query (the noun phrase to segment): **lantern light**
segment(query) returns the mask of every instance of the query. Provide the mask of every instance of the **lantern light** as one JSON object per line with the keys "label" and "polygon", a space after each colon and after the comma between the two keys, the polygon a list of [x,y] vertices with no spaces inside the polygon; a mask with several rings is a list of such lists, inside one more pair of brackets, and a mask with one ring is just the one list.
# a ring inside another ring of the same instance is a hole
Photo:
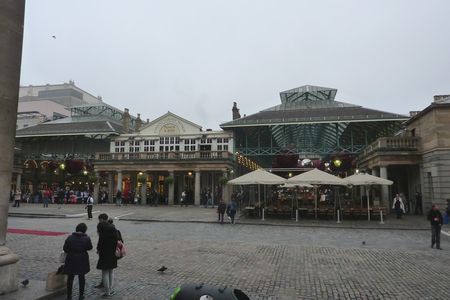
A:
{"label": "lantern light", "polygon": [[340,167],[342,163],[343,162],[339,159],[335,159],[333,162],[334,166],[336,167]]}

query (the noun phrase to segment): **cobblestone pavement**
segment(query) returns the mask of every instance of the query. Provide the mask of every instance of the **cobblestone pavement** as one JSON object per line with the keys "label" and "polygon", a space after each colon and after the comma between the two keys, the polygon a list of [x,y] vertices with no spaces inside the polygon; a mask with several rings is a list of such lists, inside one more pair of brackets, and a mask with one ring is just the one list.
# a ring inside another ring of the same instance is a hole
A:
{"label": "cobblestone pavement", "polygon": [[[115,221],[124,236],[128,252],[116,271],[116,299],[167,299],[175,287],[185,282],[201,282],[243,289],[253,299],[275,300],[296,299],[450,299],[450,263],[450,246],[449,237],[442,235],[442,251],[430,249],[430,235],[429,231],[344,229],[325,228],[188,223],[122,221]],[[20,255],[20,277],[41,280],[45,280],[46,274],[56,269],[58,265],[57,260],[66,236],[46,236],[7,234],[7,245]],[[88,233],[96,244],[96,221],[87,221],[82,218],[50,219],[9,218],[9,227],[16,228],[71,232],[78,222],[84,221],[89,225]],[[100,281],[100,272],[95,269],[96,253],[91,251],[91,271],[87,277],[87,299],[100,299],[101,292],[92,288]],[[170,268],[163,274],[155,272],[162,264]]]}
{"label": "cobblestone pavement", "polygon": [[[210,222],[216,220],[216,209],[199,207],[159,206],[157,207],[128,205],[119,207],[110,204],[104,205],[94,205],[94,211],[99,211],[118,216],[122,216],[121,219],[141,221],[169,221],[192,222]],[[401,219],[397,219],[389,215],[382,226],[378,220],[373,220],[369,223],[366,219],[354,220],[345,219],[338,225],[335,220],[325,219],[319,219],[317,220],[300,218],[299,222],[296,222],[290,218],[266,218],[265,222],[258,218],[245,218],[242,216],[239,221],[240,223],[294,226],[348,227],[355,228],[372,228],[376,229],[383,228],[414,229],[428,229],[429,225],[424,216],[409,215]],[[22,204],[20,208],[10,207],[10,215],[20,214],[41,215],[51,215],[63,217],[67,215],[77,215],[85,213],[84,205],[59,205],[51,204],[47,209],[38,204]]]}

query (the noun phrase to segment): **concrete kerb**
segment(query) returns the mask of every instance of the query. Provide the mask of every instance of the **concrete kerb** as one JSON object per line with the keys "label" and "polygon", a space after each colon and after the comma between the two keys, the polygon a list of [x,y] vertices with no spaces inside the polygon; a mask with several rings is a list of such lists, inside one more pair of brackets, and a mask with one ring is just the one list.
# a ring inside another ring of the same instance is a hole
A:
{"label": "concrete kerb", "polygon": [[[367,229],[372,230],[399,230],[418,231],[422,231],[429,230],[429,228],[414,228],[388,227],[382,226],[378,227],[368,226],[367,227],[349,226],[343,225],[335,226],[323,224],[289,224],[252,222],[243,222],[241,221],[236,223],[236,225],[243,225],[266,226],[294,227],[319,228],[342,229],[356,229],[363,230]],[[180,220],[171,220],[149,219],[142,219],[124,218],[120,218],[121,221],[139,222],[168,223],[187,223],[210,224],[217,224],[219,223],[216,221],[187,220],[186,221]]]}
{"label": "concrete kerb", "polygon": [[[242,225],[267,226],[294,227],[317,228],[349,229],[356,229],[379,230],[397,230],[420,231],[425,231],[430,229],[428,228],[416,228],[404,227],[386,226],[386,224],[377,226],[368,226],[346,225],[343,222],[338,225],[332,225],[316,223],[317,224],[306,224],[302,223],[288,224],[268,222],[267,220],[263,222],[250,222],[241,220],[235,224]],[[123,218],[119,218],[119,220],[134,222],[150,222],[157,223],[155,222],[168,223],[188,223],[211,224],[217,224],[217,221],[187,220],[178,220],[156,219]],[[8,216],[11,217],[36,218],[79,218],[87,215],[87,213],[58,215],[54,214],[41,214],[19,213],[9,213]]]}

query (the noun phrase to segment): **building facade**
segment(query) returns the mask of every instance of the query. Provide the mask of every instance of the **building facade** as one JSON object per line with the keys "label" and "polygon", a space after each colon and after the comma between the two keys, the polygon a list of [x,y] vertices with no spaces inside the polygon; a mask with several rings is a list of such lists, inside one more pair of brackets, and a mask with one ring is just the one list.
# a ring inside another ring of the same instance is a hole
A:
{"label": "building facade", "polygon": [[159,203],[179,204],[183,192],[186,192],[186,203],[198,205],[210,198],[213,203],[217,203],[220,198],[226,198],[230,197],[225,181],[232,175],[234,166],[233,149],[233,136],[231,132],[223,131],[202,130],[201,126],[191,122],[172,113],[168,113],[144,125],[135,132],[121,135],[111,139],[109,152],[97,153],[95,159],[95,172],[108,183],[109,194],[115,194],[120,190],[124,198],[134,195],[142,204],[151,201],[152,195],[157,195]]}
{"label": "building facade", "polygon": [[417,192],[421,195],[424,209],[428,210],[433,202],[444,206],[450,197],[450,95],[434,96],[434,102],[420,112],[411,112],[411,118],[404,123],[404,129],[394,136],[380,138],[366,148],[360,155],[358,162],[359,167],[381,177],[393,180],[394,184],[390,190],[385,187],[382,192],[389,200],[391,205],[393,196],[397,193],[404,193],[410,212],[415,212]]}

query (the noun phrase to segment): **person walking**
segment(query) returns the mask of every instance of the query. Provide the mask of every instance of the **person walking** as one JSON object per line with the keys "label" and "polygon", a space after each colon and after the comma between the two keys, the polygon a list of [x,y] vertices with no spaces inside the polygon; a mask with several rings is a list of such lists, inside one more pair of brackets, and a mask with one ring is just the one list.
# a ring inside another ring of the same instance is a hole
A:
{"label": "person walking", "polygon": [[400,196],[401,195],[397,193],[396,196],[393,201],[393,205],[392,209],[395,209],[397,217],[397,219],[400,219],[403,213],[405,213],[405,209],[404,204]]}
{"label": "person walking", "polygon": [[[418,190],[415,195],[415,215],[419,215],[418,214],[422,215],[423,213],[422,200],[422,196],[420,192]],[[420,214],[419,212],[420,210]]]}
{"label": "person walking", "polygon": [[102,281],[105,291],[101,298],[111,298],[115,293],[113,288],[114,282],[113,269],[117,268],[117,258],[115,254],[118,240],[118,236],[116,228],[108,222],[108,214],[103,213],[98,216],[99,222],[97,226],[99,237],[97,246],[97,250],[99,257],[97,265],[97,269],[102,270]]}
{"label": "person walking", "polygon": [[186,200],[187,194],[185,190],[184,190],[181,195],[180,204],[181,207],[183,207],[183,205],[187,206],[187,202],[186,204],[187,198]]}
{"label": "person walking", "polygon": [[88,197],[86,201],[86,207],[88,216],[88,220],[91,220],[93,218],[92,213],[93,208],[94,200],[91,194],[89,193]]}
{"label": "person walking", "polygon": [[89,273],[90,269],[89,256],[87,251],[91,250],[93,247],[90,238],[86,233],[87,227],[85,223],[81,223],[76,226],[76,230],[66,240],[64,244],[63,249],[66,254],[64,269],[64,273],[68,275],[67,284],[67,299],[72,299],[72,295],[73,283],[75,275],[78,275],[79,289],[79,300],[84,299],[85,281],[85,274]]}
{"label": "person walking", "polygon": [[122,204],[122,192],[119,190],[117,190],[116,197],[116,204],[117,206],[121,206]]}
{"label": "person walking", "polygon": [[224,220],[224,216],[226,209],[227,206],[226,206],[225,202],[221,199],[218,206],[217,210],[218,216],[218,222],[222,224],[223,224]]}
{"label": "person walking", "polygon": [[442,215],[438,208],[436,204],[432,205],[431,210],[429,211],[427,219],[431,222],[432,236],[431,243],[431,247],[432,249],[436,243],[436,249],[443,250],[440,246],[440,237],[441,227],[443,223],[443,220]]}
{"label": "person walking", "polygon": [[237,205],[235,201],[234,200],[230,200],[232,201],[228,204],[227,211],[227,215],[229,216],[231,224],[235,224],[235,217],[237,210]]}
{"label": "person walking", "polygon": [[21,197],[22,199],[22,194],[20,190],[21,189],[17,189],[14,195],[14,203],[13,207],[20,207]]}

